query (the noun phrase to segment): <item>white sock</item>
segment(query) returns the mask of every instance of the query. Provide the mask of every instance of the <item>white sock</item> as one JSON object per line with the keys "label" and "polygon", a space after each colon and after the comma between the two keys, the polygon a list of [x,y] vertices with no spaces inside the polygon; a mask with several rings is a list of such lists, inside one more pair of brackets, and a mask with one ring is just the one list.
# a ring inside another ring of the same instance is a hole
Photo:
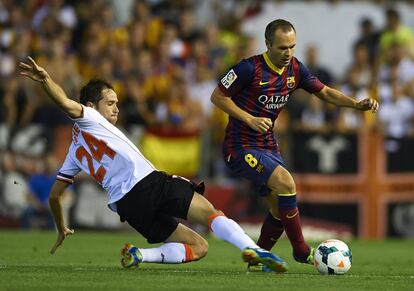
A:
{"label": "white sock", "polygon": [[225,216],[218,216],[214,218],[210,226],[213,233],[220,239],[228,242],[238,247],[241,251],[248,247],[253,248],[259,248],[257,245],[244,231],[234,220],[230,219]]}
{"label": "white sock", "polygon": [[153,248],[145,249],[139,248],[143,258],[142,262],[153,263],[182,263],[186,261],[186,250],[184,244],[180,243],[166,243],[157,248]]}

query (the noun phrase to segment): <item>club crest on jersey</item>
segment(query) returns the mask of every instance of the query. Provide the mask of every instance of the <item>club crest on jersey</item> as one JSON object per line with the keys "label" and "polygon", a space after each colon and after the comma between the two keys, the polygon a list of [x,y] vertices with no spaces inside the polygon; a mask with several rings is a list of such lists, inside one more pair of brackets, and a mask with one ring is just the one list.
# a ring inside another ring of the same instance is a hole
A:
{"label": "club crest on jersey", "polygon": [[295,84],[295,77],[293,76],[289,76],[291,77],[287,77],[287,87],[291,89],[292,88],[294,88]]}
{"label": "club crest on jersey", "polygon": [[232,83],[236,80],[238,76],[236,74],[232,68],[222,79],[221,82],[223,86],[227,89],[231,86]]}

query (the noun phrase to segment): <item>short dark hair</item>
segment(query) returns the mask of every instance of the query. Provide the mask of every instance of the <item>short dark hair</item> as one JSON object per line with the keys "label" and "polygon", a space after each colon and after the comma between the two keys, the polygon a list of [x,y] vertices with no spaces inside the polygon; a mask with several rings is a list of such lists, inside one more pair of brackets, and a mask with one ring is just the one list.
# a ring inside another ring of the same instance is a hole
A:
{"label": "short dark hair", "polygon": [[373,25],[372,21],[371,19],[367,17],[363,17],[360,21],[360,27],[364,27],[362,28],[368,27],[372,27]]}
{"label": "short dark hair", "polygon": [[387,18],[394,18],[398,20],[400,19],[400,16],[399,11],[391,7],[390,7],[386,9],[385,13]]}
{"label": "short dark hair", "polygon": [[88,102],[92,102],[93,104],[97,105],[99,101],[103,98],[102,93],[104,89],[113,89],[112,85],[108,82],[104,80],[100,79],[92,79],[84,86],[82,88],[80,92],[80,103],[84,105]]}
{"label": "short dark hair", "polygon": [[265,39],[270,42],[272,43],[274,39],[274,34],[277,29],[281,29],[285,32],[290,31],[292,28],[295,33],[296,33],[296,31],[294,27],[290,22],[283,19],[276,19],[268,24],[266,27],[265,32]]}

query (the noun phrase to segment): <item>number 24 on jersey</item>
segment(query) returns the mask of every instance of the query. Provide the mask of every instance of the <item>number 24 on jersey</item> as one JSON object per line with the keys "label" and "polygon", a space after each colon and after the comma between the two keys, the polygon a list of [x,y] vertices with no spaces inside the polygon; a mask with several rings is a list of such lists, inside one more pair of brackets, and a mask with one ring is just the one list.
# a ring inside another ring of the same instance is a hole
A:
{"label": "number 24 on jersey", "polygon": [[103,155],[107,155],[109,158],[113,159],[117,153],[107,145],[105,141],[97,139],[92,135],[87,132],[82,131],[82,135],[91,153],[91,154],[81,145],[76,151],[76,157],[81,163],[84,157],[86,158],[90,174],[96,181],[102,184],[102,182],[106,173],[106,169],[102,166],[101,166],[95,171],[92,158],[99,162],[103,159]]}

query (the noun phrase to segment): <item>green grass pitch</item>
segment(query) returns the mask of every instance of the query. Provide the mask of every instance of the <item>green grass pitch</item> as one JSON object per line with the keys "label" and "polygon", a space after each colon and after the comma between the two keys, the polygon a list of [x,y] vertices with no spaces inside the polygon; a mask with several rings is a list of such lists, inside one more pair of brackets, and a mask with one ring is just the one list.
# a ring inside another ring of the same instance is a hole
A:
{"label": "green grass pitch", "polygon": [[312,266],[297,264],[292,259],[290,245],[286,239],[282,239],[273,251],[286,260],[289,266],[288,274],[260,273],[246,273],[246,266],[241,260],[240,251],[229,244],[211,237],[207,238],[210,245],[209,254],[202,260],[187,264],[175,265],[145,264],[135,269],[121,269],[119,251],[125,242],[130,242],[142,247],[149,247],[141,237],[132,232],[89,232],[80,230],[66,239],[64,243],[52,257],[48,252],[54,243],[56,236],[55,232],[29,232],[0,230],[0,290],[181,290],[352,290],[414,290],[414,240],[352,241],[348,242],[353,254],[353,265],[350,271],[342,276],[320,276]]}

